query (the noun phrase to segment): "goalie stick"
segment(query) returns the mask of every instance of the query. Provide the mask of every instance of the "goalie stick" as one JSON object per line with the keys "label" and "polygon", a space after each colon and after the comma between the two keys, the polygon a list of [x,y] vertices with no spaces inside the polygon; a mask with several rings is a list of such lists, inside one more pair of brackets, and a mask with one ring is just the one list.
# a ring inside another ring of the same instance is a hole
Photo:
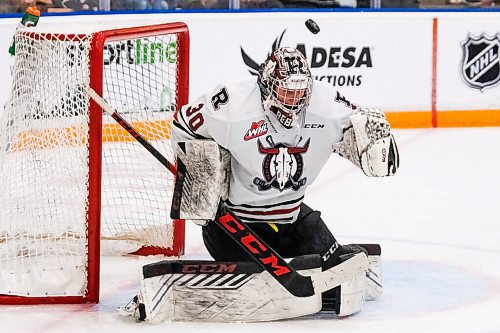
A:
{"label": "goalie stick", "polygon": [[107,113],[121,126],[141,144],[145,148],[163,165],[171,172],[175,175],[177,171],[175,165],[170,162],[146,139],[129,123],[115,110],[100,96],[90,87],[87,90],[87,92],[92,99]]}
{"label": "goalie stick", "polygon": [[[327,270],[308,276],[301,275],[294,269],[274,250],[261,239],[242,221],[235,216],[221,201],[214,222],[238,244],[263,268],[273,276],[288,292],[297,297],[308,297],[331,289],[350,280],[368,267],[368,259],[364,253],[353,254],[353,257]],[[170,162],[146,139],[99,95],[90,87],[86,91],[92,99],[121,126],[143,146],[164,166],[175,175],[177,171],[175,166]]]}

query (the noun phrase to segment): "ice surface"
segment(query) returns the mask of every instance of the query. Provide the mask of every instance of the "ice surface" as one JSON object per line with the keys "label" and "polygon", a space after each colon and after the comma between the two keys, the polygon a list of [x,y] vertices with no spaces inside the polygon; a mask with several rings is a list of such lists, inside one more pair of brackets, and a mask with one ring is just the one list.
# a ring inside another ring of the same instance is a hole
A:
{"label": "ice surface", "polygon": [[[263,333],[298,332],[386,333],[391,332],[419,333],[426,332],[480,332],[485,333],[500,332],[500,213],[500,153],[500,128],[469,128],[465,129],[427,129],[394,131],[401,155],[401,167],[396,177],[380,179],[367,178],[348,162],[333,156],[306,196],[306,202],[314,208],[322,211],[322,215],[340,242],[378,243],[382,244],[384,280],[384,294],[379,300],[367,303],[363,311],[355,316],[340,319],[333,315],[316,315],[290,320],[268,323],[234,323],[230,324],[200,323],[168,323],[154,326],[129,320],[118,315],[115,308],[126,303],[138,289],[138,269],[144,264],[158,259],[132,257],[124,258],[102,257],[101,303],[97,305],[5,306],[0,307],[0,333],[48,332],[52,333],[103,332],[218,332],[259,332]],[[209,259],[202,242],[200,227],[187,223],[186,258]]]}

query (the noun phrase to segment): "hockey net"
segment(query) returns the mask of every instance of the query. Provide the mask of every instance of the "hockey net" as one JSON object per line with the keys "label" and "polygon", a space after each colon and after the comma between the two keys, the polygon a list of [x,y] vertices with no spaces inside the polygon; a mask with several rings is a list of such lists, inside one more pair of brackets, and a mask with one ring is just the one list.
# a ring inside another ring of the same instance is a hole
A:
{"label": "hockey net", "polygon": [[101,250],[107,254],[123,253],[180,255],[183,251],[184,237],[184,221],[172,221],[169,217],[170,202],[173,189],[173,176],[108,115],[104,114],[85,92],[89,86],[95,90],[164,155],[171,160],[172,154],[170,143],[171,118],[174,111],[187,101],[189,40],[187,28],[182,22],[161,25],[66,33],[53,29],[27,29],[16,32],[16,54],[11,95],[0,120],[0,303],[30,303],[51,302],[60,303],[97,302],[99,295],[99,258]]}

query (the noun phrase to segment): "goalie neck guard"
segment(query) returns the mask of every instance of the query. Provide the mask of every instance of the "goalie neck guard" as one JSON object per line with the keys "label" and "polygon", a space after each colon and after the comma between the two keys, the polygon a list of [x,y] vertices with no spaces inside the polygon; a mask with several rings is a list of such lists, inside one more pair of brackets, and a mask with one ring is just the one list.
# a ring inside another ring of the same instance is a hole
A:
{"label": "goalie neck guard", "polygon": [[265,62],[261,66],[259,70],[258,83],[261,93],[262,103],[265,110],[270,110],[282,125],[288,129],[298,125],[299,118],[304,118],[304,114],[309,102],[311,94],[313,82],[309,67],[305,58],[299,50],[289,47],[284,47],[276,50],[270,54]]}

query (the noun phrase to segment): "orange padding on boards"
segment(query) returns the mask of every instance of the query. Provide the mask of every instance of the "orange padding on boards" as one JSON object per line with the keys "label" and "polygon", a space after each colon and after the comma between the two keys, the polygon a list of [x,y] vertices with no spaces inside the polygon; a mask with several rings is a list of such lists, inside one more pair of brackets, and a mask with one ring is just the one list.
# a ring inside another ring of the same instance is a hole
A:
{"label": "orange padding on boards", "polygon": [[[500,126],[500,110],[469,110],[465,111],[437,111],[437,127],[477,127]],[[411,111],[409,112],[386,112],[386,116],[392,128],[427,128],[432,127],[432,111]]]}
{"label": "orange padding on boards", "polygon": [[[87,144],[87,134],[88,128],[85,126],[71,126],[60,128],[51,128],[35,130],[35,129],[18,133],[11,145],[11,151],[19,151],[31,149],[43,149],[52,148],[60,146],[78,146]],[[162,140],[169,140],[172,126],[172,120],[156,120],[154,121],[141,121],[131,122],[132,126],[149,141]],[[134,138],[117,123],[109,123],[103,125],[102,136],[102,142],[135,142]]]}

